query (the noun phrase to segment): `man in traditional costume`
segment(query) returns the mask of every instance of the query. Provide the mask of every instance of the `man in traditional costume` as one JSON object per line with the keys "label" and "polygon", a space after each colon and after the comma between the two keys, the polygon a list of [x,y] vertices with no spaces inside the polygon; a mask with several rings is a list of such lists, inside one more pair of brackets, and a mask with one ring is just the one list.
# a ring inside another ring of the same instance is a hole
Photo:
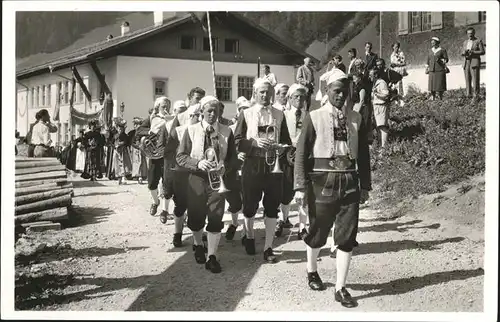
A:
{"label": "man in traditional costume", "polygon": [[[205,96],[200,102],[203,112],[203,120],[199,123],[188,126],[178,150],[177,157],[177,163],[190,171],[187,194],[188,200],[188,227],[193,231],[195,250],[194,254],[196,262],[200,264],[205,264],[205,268],[213,273],[221,273],[221,267],[216,257],[221,231],[224,225],[222,220],[224,212],[225,200],[223,195],[211,188],[208,171],[215,168],[223,172],[223,169],[218,169],[220,165],[227,169],[235,166],[236,150],[233,134],[229,127],[218,123],[219,102],[214,96]],[[208,222],[206,226],[208,246],[208,262],[206,258],[202,240],[203,232],[207,218]],[[213,155],[206,150],[212,148]]]}
{"label": "man in traditional costume", "polygon": [[[305,116],[307,89],[303,86],[298,84],[294,84],[289,87],[286,97],[287,101],[284,111],[285,118],[290,137],[292,142],[292,146],[287,152],[287,158],[280,159],[283,172],[283,193],[281,201],[281,206],[282,220],[278,221],[275,234],[276,238],[281,236],[284,228],[292,228],[293,226],[289,220],[290,204],[294,196],[293,176],[294,166],[294,159],[295,147],[301,132],[303,121]],[[302,240],[306,233],[307,216],[305,207],[299,204],[299,226],[298,239]]]}
{"label": "man in traditional costume", "polygon": [[[164,127],[168,119],[171,104],[169,99],[163,96],[156,99],[151,114],[136,131],[136,135],[140,138],[142,145],[147,136],[156,136],[158,139],[158,133],[162,127]],[[160,205],[160,200],[158,190],[158,185],[164,174],[164,156],[162,154],[149,159],[148,170],[148,189],[150,193],[152,203],[150,209],[150,215],[155,216]],[[162,213],[165,212],[164,216],[168,216],[168,204],[169,200],[165,200],[162,195],[161,202],[161,207]]]}
{"label": "man in traditional costume", "polygon": [[243,152],[246,156],[242,171],[243,211],[245,222],[246,235],[243,242],[248,255],[255,255],[254,218],[263,194],[265,230],[264,261],[274,263],[277,259],[272,248],[279,207],[282,194],[282,174],[271,173],[278,158],[284,151],[284,146],[290,146],[291,142],[283,112],[271,106],[270,102],[274,89],[267,80],[257,79],[253,87],[255,104],[241,113],[235,131],[235,140],[239,152]]}
{"label": "man in traditional costume", "polygon": [[335,222],[335,242],[338,247],[336,259],[337,275],[334,299],[346,307],[355,307],[356,303],[345,287],[348,270],[358,229],[359,205],[368,199],[368,192],[371,188],[369,151],[366,132],[359,113],[351,108],[349,100],[346,105],[349,85],[347,75],[337,69],[327,80],[327,91],[328,101],[320,108],[306,115],[297,145],[294,176],[295,198],[299,204],[308,203],[310,226],[304,240],[307,246],[307,274],[309,287],[314,290],[325,290],[324,285],[317,271],[317,259],[320,249],[326,244],[331,228]]}

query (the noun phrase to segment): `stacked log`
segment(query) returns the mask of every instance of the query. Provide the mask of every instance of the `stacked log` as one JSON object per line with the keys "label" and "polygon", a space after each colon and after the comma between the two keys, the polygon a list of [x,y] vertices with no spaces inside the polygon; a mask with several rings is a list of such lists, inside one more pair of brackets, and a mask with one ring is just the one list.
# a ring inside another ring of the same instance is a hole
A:
{"label": "stacked log", "polygon": [[59,222],[68,218],[68,207],[72,204],[73,184],[69,182],[65,167],[55,158],[39,158],[17,157],[15,163],[15,224],[18,225],[35,222],[46,221]]}

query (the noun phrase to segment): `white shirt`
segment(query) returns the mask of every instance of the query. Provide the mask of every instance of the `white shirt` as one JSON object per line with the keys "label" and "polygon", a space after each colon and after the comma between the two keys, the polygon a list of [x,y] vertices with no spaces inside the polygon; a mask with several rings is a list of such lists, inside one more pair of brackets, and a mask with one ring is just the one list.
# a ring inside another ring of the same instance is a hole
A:
{"label": "white shirt", "polygon": [[474,41],[469,39],[467,42],[467,48],[465,49],[470,50],[472,49],[473,42]]}
{"label": "white shirt", "polygon": [[286,109],[286,105],[282,105],[281,103],[277,102],[276,101],[273,105],[273,107],[281,111],[284,111]]}
{"label": "white shirt", "polygon": [[269,81],[273,87],[277,85],[277,80],[276,76],[272,73],[268,73],[268,74],[261,77],[263,79],[265,79]]}
{"label": "white shirt", "polygon": [[[207,121],[203,120],[202,119],[201,124],[205,132],[207,131],[208,126],[210,126],[210,125]],[[215,121],[217,122],[213,122],[215,123],[211,125],[214,130],[214,133],[217,133],[218,131],[218,121]]]}
{"label": "white shirt", "polygon": [[52,145],[52,141],[50,138],[50,133],[48,125],[47,125],[41,121],[34,125],[32,131],[31,144],[37,145],[42,144],[48,146]]}
{"label": "white shirt", "polygon": [[349,74],[351,71],[351,69],[354,63],[355,59],[352,59],[350,62],[347,72]]}
{"label": "white shirt", "polygon": [[[330,149],[330,155],[335,156],[347,156],[349,153],[348,143],[345,141],[334,140],[333,132],[331,138],[331,144],[329,145]],[[326,106],[329,109],[331,117],[331,125],[334,129],[339,127],[339,117],[342,112],[328,102]],[[342,116],[347,118],[347,115]]]}
{"label": "white shirt", "polygon": [[259,107],[258,116],[258,126],[262,126],[271,125],[273,120],[272,113],[270,109],[272,107],[268,106],[264,106],[259,104],[255,104]]}

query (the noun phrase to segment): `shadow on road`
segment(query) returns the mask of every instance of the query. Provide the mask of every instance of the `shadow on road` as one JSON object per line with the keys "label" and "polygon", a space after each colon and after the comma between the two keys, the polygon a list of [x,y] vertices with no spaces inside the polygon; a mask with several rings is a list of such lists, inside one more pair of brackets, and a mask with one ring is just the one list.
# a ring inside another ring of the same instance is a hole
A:
{"label": "shadow on road", "polygon": [[108,208],[98,207],[84,207],[73,205],[68,208],[68,219],[63,224],[64,228],[68,228],[87,225],[100,223],[105,221],[111,215],[115,213]]}
{"label": "shadow on road", "polygon": [[75,258],[96,257],[111,256],[128,252],[142,250],[149,248],[150,247],[133,247],[121,248],[111,247],[107,248],[95,247],[76,249],[72,248],[68,243],[67,246],[61,245],[44,247],[42,250],[29,255],[17,255],[15,259],[16,264],[27,265],[35,263],[46,263],[54,261],[61,261],[65,259]]}
{"label": "shadow on road", "polygon": [[113,195],[127,193],[127,191],[120,191],[116,192],[94,192],[83,194],[75,194],[75,197],[83,197],[96,196]]}
{"label": "shadow on road", "polygon": [[75,189],[80,188],[85,188],[102,187],[107,186],[98,180],[96,181],[85,180],[78,178],[75,180],[71,180],[71,179],[75,179],[70,177],[71,182],[73,183],[73,186]]}
{"label": "shadow on road", "polygon": [[456,270],[443,272],[433,273],[422,276],[398,279],[390,282],[375,284],[349,284],[346,286],[359,291],[368,291],[375,290],[374,292],[368,293],[360,296],[355,299],[358,300],[379,296],[394,295],[398,295],[414,291],[421,288],[457,280],[463,280],[484,275],[484,271],[481,267],[473,270]]}
{"label": "shadow on road", "polygon": [[437,223],[425,226],[411,226],[422,222],[422,220],[413,220],[408,222],[398,223],[388,223],[358,228],[358,232],[368,232],[366,231],[381,232],[392,231],[405,232],[411,229],[438,229],[441,225]]}

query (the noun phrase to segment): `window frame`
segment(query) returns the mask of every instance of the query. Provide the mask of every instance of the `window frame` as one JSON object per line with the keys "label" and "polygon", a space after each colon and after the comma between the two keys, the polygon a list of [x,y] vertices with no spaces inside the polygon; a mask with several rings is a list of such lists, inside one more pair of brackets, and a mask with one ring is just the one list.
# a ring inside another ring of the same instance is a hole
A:
{"label": "window frame", "polygon": [[[408,23],[409,23],[408,30],[408,34],[416,34],[421,33],[428,32],[432,31],[432,12],[409,12]],[[414,30],[414,18],[418,18],[415,20],[418,20],[419,24],[419,30]],[[428,21],[425,25],[429,29],[424,29],[424,21],[424,17],[428,17]]]}
{"label": "window frame", "polygon": [[[196,50],[197,46],[197,40],[196,36],[190,35],[182,35],[180,36],[179,37],[179,49],[182,50],[187,50],[191,51]],[[183,48],[183,39],[187,38],[187,37],[191,38],[192,42],[192,48]]]}
{"label": "window frame", "polygon": [[[202,51],[206,52],[210,52],[209,37],[203,37],[202,47]],[[219,38],[215,37],[212,37],[213,52],[218,52],[219,50]],[[207,44],[208,48],[205,48],[205,41],[207,41]]]}
{"label": "window frame", "polygon": [[[255,81],[255,76],[238,75],[237,84],[238,97],[239,97],[243,96],[249,100],[250,100],[253,94],[253,84]],[[250,94],[249,97],[243,94],[248,90]],[[243,84],[244,85],[248,85],[249,86],[243,88],[239,86]],[[246,84],[245,83],[245,81],[249,81]]]}
{"label": "window frame", "polygon": [[46,85],[42,85],[41,88],[42,94],[41,98],[42,106],[45,107],[46,105],[46,92],[45,94],[46,89]]}
{"label": "window frame", "polygon": [[69,104],[69,100],[70,98],[69,94],[70,88],[69,90],[70,85],[69,81],[65,81],[64,83],[63,100],[64,104]]}
{"label": "window frame", "polygon": [[30,101],[31,108],[35,108],[35,87],[32,87],[31,90],[31,103]]}
{"label": "window frame", "polygon": [[[240,54],[240,43],[239,39],[233,38],[226,38],[224,41],[224,53],[229,54]],[[236,47],[236,51],[227,51],[227,47],[228,41],[234,41],[235,47]]]}
{"label": "window frame", "polygon": [[[217,75],[215,76],[216,90],[216,94],[218,99],[222,102],[232,102],[233,87],[232,85],[233,77],[232,75],[220,74],[222,75]],[[221,82],[224,84],[222,85],[229,83],[229,87],[221,87],[217,85],[221,83]],[[224,81],[220,81],[221,78],[227,78],[223,80]],[[224,96],[224,93],[228,94]]]}
{"label": "window frame", "polygon": [[[158,77],[153,77],[152,81],[153,87],[152,91],[153,95],[153,99],[156,100],[156,98],[163,96],[168,97],[168,78]],[[156,83],[158,82],[163,82],[164,84],[164,94],[156,94]]]}
{"label": "window frame", "polygon": [[47,93],[46,98],[47,106],[51,106],[51,84],[50,84],[48,85],[47,86]]}

